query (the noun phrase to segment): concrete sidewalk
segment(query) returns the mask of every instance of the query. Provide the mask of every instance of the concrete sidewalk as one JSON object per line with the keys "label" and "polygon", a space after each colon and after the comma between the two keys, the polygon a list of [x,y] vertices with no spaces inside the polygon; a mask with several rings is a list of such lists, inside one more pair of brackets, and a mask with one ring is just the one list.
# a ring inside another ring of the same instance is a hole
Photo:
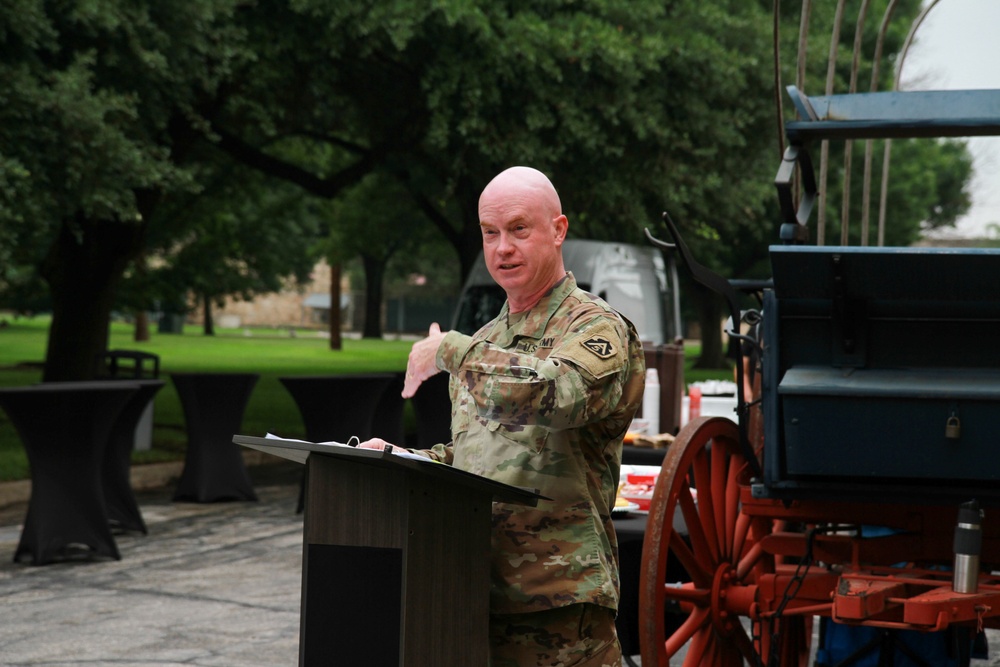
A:
{"label": "concrete sidewalk", "polygon": [[10,504],[0,515],[0,664],[11,667],[25,665],[106,665],[260,667],[297,664],[302,544],[302,516],[295,513],[301,467],[293,463],[250,467],[260,501],[201,504],[171,502],[172,486],[137,494],[149,534],[115,535],[123,559],[64,563],[36,567],[11,562],[21,531],[25,507]]}
{"label": "concrete sidewalk", "polygon": [[[6,499],[16,499],[0,509],[0,665],[6,667],[87,665],[233,667],[273,667],[298,665],[303,516],[295,513],[302,467],[291,462],[252,465],[248,468],[260,501],[201,504],[172,502],[171,468],[137,470],[139,487],[160,478],[160,486],[136,493],[149,533],[115,535],[122,560],[68,562],[38,567],[12,563],[25,513],[27,495],[20,501],[8,486]],[[1000,665],[1000,632],[987,630],[992,649],[990,660],[972,660],[973,667]],[[813,652],[819,640],[814,633]]]}

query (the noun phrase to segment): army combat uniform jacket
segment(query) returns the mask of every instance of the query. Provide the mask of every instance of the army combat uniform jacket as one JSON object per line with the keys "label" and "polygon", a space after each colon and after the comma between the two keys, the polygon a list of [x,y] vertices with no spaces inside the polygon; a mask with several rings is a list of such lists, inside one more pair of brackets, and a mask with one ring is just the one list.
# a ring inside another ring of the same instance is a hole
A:
{"label": "army combat uniform jacket", "polygon": [[452,443],[420,452],[454,466],[511,485],[537,489],[547,498],[534,507],[500,503],[493,504],[491,613],[520,613],[540,611],[575,603],[591,603],[617,610],[618,598],[617,541],[611,518],[619,479],[623,437],[641,401],[645,374],[642,348],[633,326],[598,298],[578,288],[570,273],[530,310],[511,315],[506,303],[498,317],[471,337],[454,331],[447,334],[437,353],[436,367],[451,373]]}

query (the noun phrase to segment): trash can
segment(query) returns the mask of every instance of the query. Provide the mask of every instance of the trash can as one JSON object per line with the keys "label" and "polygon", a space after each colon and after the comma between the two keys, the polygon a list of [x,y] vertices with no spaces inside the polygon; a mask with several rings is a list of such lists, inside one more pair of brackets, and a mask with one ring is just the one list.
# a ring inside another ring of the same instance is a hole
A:
{"label": "trash can", "polygon": [[[103,354],[103,376],[112,379],[130,380],[141,379],[159,379],[159,356],[155,354],[132,350],[109,350]],[[144,410],[136,426],[134,449],[139,450],[151,450],[154,402],[152,398]]]}
{"label": "trash can", "polygon": [[669,343],[654,345],[643,343],[646,368],[657,370],[660,393],[659,433],[676,434],[681,426],[681,405],[684,392],[684,352],[683,345],[679,343]]}
{"label": "trash can", "polygon": [[183,328],[186,317],[183,313],[163,312],[160,317],[158,324],[158,333],[169,333],[183,334]]}

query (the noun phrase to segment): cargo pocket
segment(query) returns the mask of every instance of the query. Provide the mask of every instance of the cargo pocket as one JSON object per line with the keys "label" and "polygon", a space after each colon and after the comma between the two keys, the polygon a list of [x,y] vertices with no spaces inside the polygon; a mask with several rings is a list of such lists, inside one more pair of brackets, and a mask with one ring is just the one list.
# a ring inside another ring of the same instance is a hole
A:
{"label": "cargo pocket", "polygon": [[453,438],[457,438],[459,434],[467,433],[471,426],[471,412],[476,409],[474,404],[470,405],[462,401],[461,405],[453,406],[451,417],[451,431]]}
{"label": "cargo pocket", "polygon": [[534,425],[507,425],[496,422],[489,422],[489,429],[501,435],[513,444],[536,455],[543,450],[549,435],[549,430],[545,427]]}

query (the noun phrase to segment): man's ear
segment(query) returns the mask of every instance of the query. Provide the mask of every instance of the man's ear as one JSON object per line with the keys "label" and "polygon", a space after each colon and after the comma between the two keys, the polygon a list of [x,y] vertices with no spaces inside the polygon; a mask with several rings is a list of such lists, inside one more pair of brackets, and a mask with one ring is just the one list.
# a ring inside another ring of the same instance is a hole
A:
{"label": "man's ear", "polygon": [[565,240],[568,229],[568,218],[564,215],[560,215],[552,220],[553,222],[555,230],[555,238],[557,245],[561,246],[562,242]]}

